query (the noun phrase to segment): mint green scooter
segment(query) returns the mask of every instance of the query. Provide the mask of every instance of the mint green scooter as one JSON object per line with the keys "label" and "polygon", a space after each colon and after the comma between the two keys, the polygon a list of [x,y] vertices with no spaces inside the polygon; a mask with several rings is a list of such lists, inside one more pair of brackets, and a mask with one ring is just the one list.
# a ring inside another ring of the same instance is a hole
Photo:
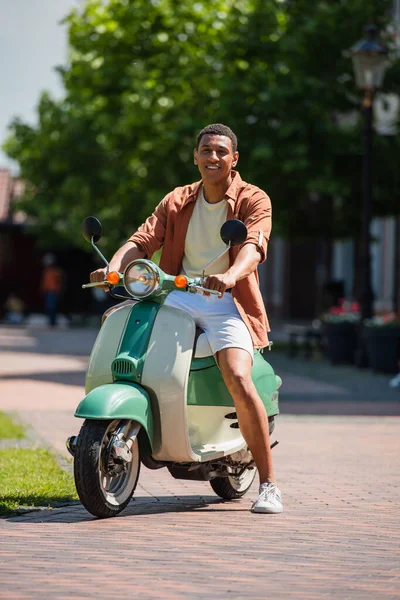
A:
{"label": "mint green scooter", "polygon": [[[80,500],[90,513],[101,518],[115,516],[127,506],[137,486],[141,463],[150,469],[167,468],[173,477],[180,479],[209,481],[215,493],[225,499],[240,498],[248,491],[256,475],[254,461],[240,432],[232,398],[227,390],[204,333],[196,330],[195,322],[186,312],[163,304],[171,290],[180,290],[184,293],[218,292],[204,289],[204,277],[193,280],[180,275],[176,277],[166,274],[151,260],[139,259],[130,263],[123,274],[109,271],[106,282],[111,291],[118,286],[124,286],[131,300],[115,306],[103,322],[92,351],[86,377],[86,395],[77,408],[75,416],[84,419],[79,435],[68,438],[67,447],[74,458],[75,483]],[[257,349],[254,356],[253,380],[268,414],[271,434],[274,427],[274,418],[278,413],[278,390],[282,382]],[[228,247],[243,243],[247,235],[246,227],[239,220],[225,222],[220,235]],[[101,223],[94,217],[87,217],[83,224],[84,235],[108,266],[107,261],[95,244],[102,235]],[[85,284],[84,288],[99,284]]]}

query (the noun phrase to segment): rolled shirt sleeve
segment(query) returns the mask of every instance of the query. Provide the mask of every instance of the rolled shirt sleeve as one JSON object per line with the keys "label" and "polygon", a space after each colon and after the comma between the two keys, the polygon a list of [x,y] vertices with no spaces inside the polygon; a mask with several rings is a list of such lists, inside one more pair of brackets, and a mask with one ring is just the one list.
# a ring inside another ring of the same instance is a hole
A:
{"label": "rolled shirt sleeve", "polygon": [[164,242],[165,234],[167,223],[167,207],[171,194],[170,192],[157,206],[151,216],[138,228],[137,232],[130,237],[127,241],[136,243],[146,254],[146,256],[150,258],[153,254],[163,246]]}
{"label": "rolled shirt sleeve", "polygon": [[244,208],[242,217],[247,228],[248,234],[246,239],[242,246],[249,244],[255,244],[260,253],[261,257],[260,264],[266,260],[267,252],[267,247],[270,236],[272,224],[272,208],[269,196],[259,189],[248,199]]}

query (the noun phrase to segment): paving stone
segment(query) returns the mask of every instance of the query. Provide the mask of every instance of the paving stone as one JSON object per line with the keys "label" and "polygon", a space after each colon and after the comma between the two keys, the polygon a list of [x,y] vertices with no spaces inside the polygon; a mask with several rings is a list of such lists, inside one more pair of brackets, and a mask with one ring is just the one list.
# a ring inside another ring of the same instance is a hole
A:
{"label": "paving stone", "polygon": [[[332,371],[329,366],[302,365],[306,361],[294,361],[289,369],[286,357],[276,354],[275,368],[285,374],[282,390],[282,409],[273,438],[280,442],[274,451],[275,467],[285,506],[283,515],[255,515],[248,510],[257,494],[257,482],[241,501],[224,502],[215,496],[208,482],[175,481],[164,468],[154,472],[143,467],[135,497],[120,517],[106,520],[93,519],[79,503],[46,511],[34,511],[0,521],[0,597],[8,600],[32,598],[75,598],[206,599],[263,599],[267,596],[279,598],[392,599],[400,597],[400,468],[400,417],[388,415],[388,407],[397,410],[397,396],[388,394],[381,378],[362,372]],[[0,327],[0,345],[3,379],[0,383],[0,410],[17,410],[40,438],[68,460],[64,444],[67,435],[78,432],[79,424],[72,413],[83,391],[73,375],[68,383],[68,373],[77,373],[75,360],[86,362],[82,350],[87,342],[85,329],[67,338],[65,358],[61,351],[64,332],[41,333],[19,329],[13,347],[13,330],[7,329],[4,347]],[[374,407],[371,416],[362,416],[368,401]],[[309,403],[303,396],[313,398],[315,414],[310,413]],[[25,359],[25,372],[14,366]],[[56,333],[56,358],[51,353]],[[333,414],[322,414],[328,404]],[[35,359],[52,355],[52,361]],[[351,408],[350,417],[343,407]]]}

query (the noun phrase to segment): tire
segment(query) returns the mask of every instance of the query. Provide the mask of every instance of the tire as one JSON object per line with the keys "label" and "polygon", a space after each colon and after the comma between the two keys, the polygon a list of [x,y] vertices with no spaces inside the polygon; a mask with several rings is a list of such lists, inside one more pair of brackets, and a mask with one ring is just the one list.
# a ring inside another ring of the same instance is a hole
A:
{"label": "tire", "polygon": [[[240,478],[232,476],[226,477],[217,477],[211,480],[210,484],[214,492],[223,499],[229,500],[241,498],[245,495],[253,483],[257,471],[254,467],[253,469],[247,469]],[[269,434],[271,435],[275,428],[275,422],[274,417],[269,417]]]}
{"label": "tire", "polygon": [[214,492],[223,499],[230,500],[237,499],[243,497],[252,485],[257,472],[255,468],[251,469],[246,469],[241,477],[227,476],[229,477],[217,477],[211,480],[210,484]]}
{"label": "tire", "polygon": [[92,420],[85,420],[81,428],[78,438],[74,460],[74,474],[76,488],[80,499],[85,508],[93,515],[100,518],[105,518],[115,516],[121,512],[128,504],[136,488],[140,470],[140,458],[138,442],[136,437],[131,449],[133,457],[126,472],[116,476],[107,475],[102,463],[102,455],[111,435],[118,426],[119,421]]}

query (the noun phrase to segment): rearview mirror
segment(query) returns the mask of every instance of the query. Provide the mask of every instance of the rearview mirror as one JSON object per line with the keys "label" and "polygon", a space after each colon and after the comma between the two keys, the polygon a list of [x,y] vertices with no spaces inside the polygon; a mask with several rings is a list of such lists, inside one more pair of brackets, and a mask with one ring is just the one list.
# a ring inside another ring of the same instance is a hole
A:
{"label": "rearview mirror", "polygon": [[93,237],[93,242],[97,242],[101,237],[103,232],[101,223],[96,217],[92,216],[87,216],[84,220],[82,224],[83,235],[86,240],[91,243]]}
{"label": "rearview mirror", "polygon": [[224,243],[228,245],[229,243],[233,246],[241,245],[245,241],[247,237],[247,229],[245,225],[242,221],[236,219],[232,219],[225,222],[221,228],[220,235]]}

